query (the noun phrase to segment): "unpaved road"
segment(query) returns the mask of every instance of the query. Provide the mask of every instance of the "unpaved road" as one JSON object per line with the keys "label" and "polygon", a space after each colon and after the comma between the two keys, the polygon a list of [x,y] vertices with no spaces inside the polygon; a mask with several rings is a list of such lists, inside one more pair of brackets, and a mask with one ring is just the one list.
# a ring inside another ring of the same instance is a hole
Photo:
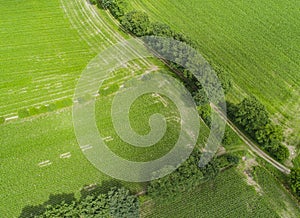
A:
{"label": "unpaved road", "polygon": [[238,128],[232,121],[228,119],[226,115],[217,107],[215,105],[211,104],[212,109],[218,113],[227,123],[234,132],[238,134],[241,139],[249,146],[249,148],[259,156],[269,163],[282,172],[286,174],[290,174],[290,169],[280,163],[272,158],[270,156],[260,149],[258,145],[250,139],[240,130]]}

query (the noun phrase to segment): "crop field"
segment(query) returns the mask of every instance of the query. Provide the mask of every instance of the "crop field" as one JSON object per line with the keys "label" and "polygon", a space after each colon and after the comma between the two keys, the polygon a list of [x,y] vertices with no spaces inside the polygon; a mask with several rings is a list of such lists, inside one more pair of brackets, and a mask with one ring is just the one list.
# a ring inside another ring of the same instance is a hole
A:
{"label": "crop field", "polygon": [[30,0],[22,3],[18,1],[1,1],[0,12],[1,27],[0,34],[0,73],[2,79],[0,83],[0,116],[10,117],[15,116],[20,108],[27,108],[31,106],[41,106],[62,98],[72,98],[77,80],[85,67],[88,63],[96,54],[110,45],[123,39],[122,33],[116,31],[118,26],[106,25],[103,19],[110,20],[105,13],[99,14],[100,11],[86,1],[79,0],[73,1],[62,1],[58,0],[50,1],[36,1]]}
{"label": "crop field", "polygon": [[[26,108],[30,106],[43,105],[62,98],[73,98],[74,89],[81,72],[95,55],[109,45],[123,39],[122,33],[116,31],[117,27],[104,25],[102,20],[106,15],[100,16],[99,11],[85,1],[34,1],[30,0],[25,2],[13,1],[1,1],[0,12],[1,27],[0,34],[0,71],[2,79],[0,83],[0,115],[8,118],[16,115],[19,108]],[[78,198],[80,189],[84,186],[96,183],[100,185],[111,179],[97,171],[84,157],[78,145],[74,134],[71,109],[67,108],[61,111],[6,123],[0,126],[0,215],[6,217],[15,217],[19,215],[23,207],[41,204],[47,200],[51,194],[70,194],[75,193]],[[130,184],[129,187],[135,190],[141,190],[139,185]],[[135,61],[134,66],[147,65],[142,61]]]}
{"label": "crop field", "polygon": [[[60,111],[5,124],[1,126],[0,131],[1,140],[0,145],[1,150],[0,155],[1,162],[0,169],[1,178],[0,187],[0,214],[5,215],[18,215],[24,206],[37,205],[46,201],[50,195],[59,194],[74,194],[78,198],[80,189],[86,185],[95,184],[111,183],[111,178],[103,174],[92,166],[83,155],[80,148],[77,143],[73,127],[71,109],[68,108]],[[107,143],[112,150],[125,158],[138,161],[150,159],[154,159],[166,153],[175,143],[177,138],[179,125],[176,120],[177,115],[176,108],[168,98],[157,101],[157,97],[150,95],[141,96],[134,104],[130,112],[131,124],[141,135],[149,131],[148,120],[153,113],[158,112],[166,116],[175,118],[167,122],[168,128],[165,136],[154,148],[137,150],[132,149],[120,140],[114,131],[110,113],[111,103],[116,91],[112,91],[110,94],[106,93],[105,96],[100,96],[97,101],[97,106],[96,115],[100,133],[103,138],[110,138]],[[203,144],[209,132],[206,126],[202,122],[202,126],[199,139],[199,144]],[[118,74],[105,82],[104,87],[112,86],[121,82],[123,80],[117,80]],[[138,184],[129,184],[126,186],[135,191],[141,190],[142,186]],[[171,107],[165,107],[166,102]],[[116,83],[110,83],[112,79]]]}
{"label": "crop field", "polygon": [[[28,213],[39,210],[38,206],[48,201],[52,203],[63,199],[67,200],[80,197],[84,190],[91,190],[98,185],[105,189],[115,185],[122,185],[136,193],[144,190],[144,184],[117,181],[97,170],[81,152],[87,148],[79,147],[75,134],[71,107],[21,119],[16,119],[18,110],[29,107],[46,105],[61,99],[72,99],[76,85],[81,73],[92,59],[107,47],[130,37],[120,29],[107,13],[85,0],[44,0],[8,1],[0,0],[0,76],[0,116],[7,118],[6,123],[0,125],[0,217],[17,217],[22,213],[24,217],[28,217]],[[187,33],[195,42],[206,58],[230,71],[234,79],[234,90],[229,97],[234,102],[251,91],[260,98],[275,116],[297,134],[300,129],[293,116],[299,115],[298,105],[299,85],[299,47],[297,29],[298,20],[292,19],[297,11],[287,5],[281,8],[280,2],[270,2],[263,15],[258,12],[268,3],[257,2],[253,3],[244,2],[220,3],[181,0],[176,2],[163,0],[155,2],[134,0],[129,2],[132,8],[147,10],[153,20],[161,20],[167,22],[175,29]],[[271,217],[300,215],[299,207],[277,180],[263,168],[257,167],[253,174],[254,181],[262,188],[258,194],[253,185],[247,183],[245,175],[237,168],[222,172],[215,181],[204,184],[189,192],[166,198],[155,198],[142,204],[142,217],[192,217],[195,213],[202,217],[223,216],[258,216]],[[111,150],[125,159],[136,161],[147,161],[163,156],[173,147],[177,140],[180,130],[180,114],[171,99],[157,93],[145,94],[140,97],[131,105],[129,117],[131,127],[141,136],[150,132],[149,117],[158,112],[166,117],[167,131],[163,138],[151,148],[136,148],[122,141],[114,129],[111,111],[112,103],[117,91],[127,82],[146,73],[160,71],[168,74],[167,67],[155,58],[133,60],[123,68],[111,73],[110,77],[104,82],[97,97],[95,116],[99,133]],[[225,146],[226,151],[242,156],[251,154],[247,153],[247,147],[236,134],[231,143]],[[197,145],[203,146],[209,134],[209,128],[200,119],[200,130]],[[200,22],[193,22],[196,18]],[[246,29],[237,28],[242,26]]]}
{"label": "crop field", "polygon": [[234,89],[228,99],[235,102],[249,94],[253,94],[265,104],[275,120],[280,120],[285,127],[290,144],[294,145],[299,142],[300,128],[299,119],[294,118],[300,116],[299,112],[300,78],[300,53],[300,22],[298,18],[300,5],[299,1],[255,1],[247,2],[238,0],[226,2],[187,0],[178,1],[174,0],[164,0],[155,2],[144,0],[127,1],[132,9],[143,10],[147,12],[152,20],[166,22],[175,29],[188,35],[195,43],[201,53],[213,63],[229,71],[234,81]]}
{"label": "crop field", "polygon": [[[268,181],[261,181],[261,173],[267,174],[263,169],[260,169],[258,183],[261,187],[261,193],[257,193],[253,186],[248,186],[245,178],[240,172],[234,169],[230,169],[220,174],[213,182],[204,184],[189,192],[181,193],[166,198],[159,198],[147,201],[143,204],[142,217],[227,217],[295,217],[299,216],[300,211],[297,205],[280,185],[276,183],[273,177],[267,175],[266,180]],[[267,185],[272,183],[272,188]],[[281,199],[277,197],[281,195]]]}

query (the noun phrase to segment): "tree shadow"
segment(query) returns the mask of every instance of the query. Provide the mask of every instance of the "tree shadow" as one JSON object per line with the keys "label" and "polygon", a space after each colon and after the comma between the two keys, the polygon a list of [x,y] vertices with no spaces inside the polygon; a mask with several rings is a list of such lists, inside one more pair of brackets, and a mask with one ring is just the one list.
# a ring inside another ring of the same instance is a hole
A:
{"label": "tree shadow", "polygon": [[25,206],[22,210],[20,216],[19,214],[19,218],[32,218],[39,215],[43,214],[46,210],[47,206],[54,206],[62,204],[63,202],[69,204],[70,204],[74,201],[80,201],[90,195],[95,195],[105,194],[109,192],[113,187],[120,188],[122,187],[122,185],[119,181],[113,180],[106,180],[108,181],[103,181],[101,185],[94,184],[90,185],[86,185],[81,189],[80,194],[81,194],[80,199],[76,199],[74,193],[52,194],[50,195],[48,200],[41,204],[37,205],[31,205]]}
{"label": "tree shadow", "polygon": [[23,208],[21,213],[19,217],[22,218],[26,218],[33,217],[40,214],[44,213],[48,205],[52,205],[53,206],[61,204],[63,202],[68,203],[68,204],[75,200],[76,200],[74,193],[69,194],[65,193],[61,194],[52,194],[50,195],[48,200],[42,204],[38,205],[32,205],[26,206]]}

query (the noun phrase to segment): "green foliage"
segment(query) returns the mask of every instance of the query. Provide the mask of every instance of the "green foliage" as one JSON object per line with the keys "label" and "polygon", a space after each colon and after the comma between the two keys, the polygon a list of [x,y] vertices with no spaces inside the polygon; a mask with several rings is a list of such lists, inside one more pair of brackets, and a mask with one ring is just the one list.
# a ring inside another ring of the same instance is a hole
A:
{"label": "green foliage", "polygon": [[208,126],[210,126],[211,122],[211,108],[209,104],[204,104],[206,105],[202,105],[198,107],[198,112],[201,117]]}
{"label": "green foliage", "polygon": [[200,155],[200,151],[194,153],[189,157],[187,161],[183,163],[180,167],[170,174],[166,176],[156,180],[152,180],[148,186],[148,194],[151,196],[158,196],[158,195],[162,196],[171,195],[178,192],[183,192],[188,190],[194,187],[199,185],[204,182],[204,177],[202,171],[198,168],[198,163]]}
{"label": "green foliage", "polygon": [[140,11],[131,11],[124,16],[121,21],[122,26],[128,31],[132,33],[137,36],[144,36],[148,32],[148,28],[150,25],[150,21],[148,16],[147,13]]}
{"label": "green foliage", "polygon": [[253,135],[256,131],[261,129],[265,127],[269,122],[269,116],[264,105],[261,104],[255,97],[251,96],[252,97],[246,98],[241,102],[241,103],[237,105],[237,110],[235,113],[235,122],[237,123],[244,128],[247,132],[253,136]]}
{"label": "green foliage", "polygon": [[230,127],[227,125],[226,125],[223,138],[222,140],[222,144],[225,146],[228,146],[235,142],[236,138],[237,137],[235,132],[233,131],[232,131],[231,127]]}
{"label": "green foliage", "polygon": [[232,87],[232,80],[229,73],[227,72],[223,69],[219,67],[213,67],[213,68],[217,75],[219,80],[220,80],[221,84],[225,94],[229,93],[231,91]]}
{"label": "green foliage", "polygon": [[0,125],[4,123],[5,122],[5,118],[1,116],[0,117]]}
{"label": "green foliage", "polygon": [[149,29],[148,32],[149,30],[149,35],[159,36],[164,37],[172,37],[174,33],[171,28],[167,24],[159,22],[152,22],[150,25]]}
{"label": "green foliage", "polygon": [[205,91],[203,88],[198,89],[196,92],[193,92],[193,98],[197,106],[206,105],[209,103],[209,100]]}
{"label": "green foliage", "polygon": [[217,162],[218,166],[220,169],[225,168],[227,168],[233,166],[238,165],[239,161],[239,158],[236,156],[232,154],[228,153],[227,153],[223,155],[219,157],[218,156]]}
{"label": "green foliage", "polygon": [[117,83],[113,83],[115,84],[111,84],[104,89],[102,87],[99,91],[99,94],[103,96],[107,96],[114,93],[119,90],[120,87],[119,86]]}
{"label": "green foliage", "polygon": [[89,217],[112,217],[117,218],[130,217],[134,218],[139,216],[139,206],[137,197],[133,195],[130,195],[129,191],[124,188],[113,188],[107,194],[93,195],[89,195],[84,198],[77,201],[73,201],[70,203],[63,202],[58,205],[49,205],[44,213],[34,217],[41,218],[64,217],[74,218]]}
{"label": "green foliage", "polygon": [[122,0],[99,0],[99,2],[100,6],[104,9],[108,9],[113,16],[117,19],[119,20],[124,16],[125,12],[125,10],[127,6],[126,2]]}
{"label": "green foliage", "polygon": [[57,108],[56,104],[55,103],[51,103],[47,105],[48,112],[52,112],[56,110]]}
{"label": "green foliage", "polygon": [[38,114],[39,112],[39,110],[35,107],[31,107],[28,109],[29,115],[29,116],[33,116]]}
{"label": "green foliage", "polygon": [[300,197],[300,168],[293,168],[291,171],[290,177],[290,181],[292,189],[294,192],[295,193]]}
{"label": "green foliage", "polygon": [[276,160],[277,158],[277,160],[282,162],[288,158],[290,154],[288,148],[279,142],[280,143],[271,143],[266,149]]}
{"label": "green foliage", "polygon": [[119,189],[115,188],[108,192],[108,201],[110,213],[111,217],[117,218],[130,217],[134,218],[135,217],[139,217],[139,206],[138,201],[136,196],[132,195],[130,195],[129,191],[124,188]]}
{"label": "green foliage", "polygon": [[[218,66],[229,73],[235,84],[232,91],[227,99],[231,101],[240,101],[246,95],[252,93],[266,106],[269,112],[273,115],[278,113],[282,118],[278,121],[289,122],[289,127],[295,130],[295,134],[290,136],[292,141],[296,142],[300,129],[297,119],[293,119],[299,110],[299,93],[290,88],[299,86],[300,76],[300,65],[289,62],[287,60],[299,59],[300,44],[293,40],[299,36],[298,28],[300,20],[295,21],[294,17],[298,17],[299,11],[294,2],[281,0],[277,1],[268,1],[268,7],[265,7],[265,2],[261,1],[252,1],[244,2],[239,0],[225,1],[221,3],[214,1],[198,1],[182,0],[178,1],[162,0],[154,2],[147,0],[127,0],[132,9],[138,9],[146,11],[149,15],[150,19],[164,23],[172,27],[174,31],[183,32],[185,36],[189,36],[196,45],[199,52],[214,66]],[[208,8],[211,16],[206,16]]]}
{"label": "green foliage", "polygon": [[48,110],[47,106],[43,105],[42,104],[39,108],[38,106],[38,113],[40,114],[49,112],[48,111]]}
{"label": "green foliage", "polygon": [[[209,163],[202,167],[198,166],[201,154],[199,150],[195,150],[189,158],[178,168],[175,171],[168,175],[159,179],[151,181],[148,187],[148,194],[151,196],[170,196],[175,194],[173,193],[184,192],[190,190],[198,186],[206,181],[215,179],[219,173],[220,168],[225,168],[233,166],[238,164],[239,158],[231,154],[226,154],[218,158],[213,158]],[[170,165],[165,167],[171,167]]]}
{"label": "green foliage", "polygon": [[264,127],[260,129],[255,132],[255,138],[259,144],[260,143],[262,145],[269,145],[275,143],[281,142],[283,139],[283,132],[282,127],[278,125],[274,125],[273,123],[269,123],[264,126]]}
{"label": "green foliage", "polygon": [[[150,212],[145,206],[146,218],[156,217],[202,217],[206,218],[217,217],[281,217],[277,215],[277,211],[286,208],[284,207],[271,207],[270,202],[276,201],[276,203],[283,200],[276,198],[269,199],[270,193],[264,193],[262,196],[256,193],[253,187],[248,185],[241,173],[236,171],[234,167],[219,174],[219,176],[214,180],[191,188],[182,192],[177,192],[168,196],[162,195],[152,196],[153,202]],[[281,194],[293,204],[293,208],[297,209],[296,203],[293,203],[293,201],[288,194]],[[275,186],[278,190],[283,188],[275,183]],[[273,180],[269,181],[274,184]]]}
{"label": "green foliage", "polygon": [[280,161],[286,160],[289,156],[289,151],[286,146],[282,145],[283,135],[283,131],[281,127],[272,123],[267,112],[265,107],[254,97],[250,97],[245,99],[239,104],[235,107],[230,106],[231,115],[233,115],[235,122],[245,129],[248,134],[255,140],[268,152],[276,159]]}
{"label": "green foliage", "polygon": [[59,100],[55,102],[57,110],[58,109],[64,108],[66,107],[71,106],[73,102],[72,103],[72,99],[70,99],[66,98],[66,99]]}
{"label": "green foliage", "polygon": [[18,117],[20,118],[24,118],[30,116],[30,114],[28,110],[29,109],[20,109],[18,112]]}

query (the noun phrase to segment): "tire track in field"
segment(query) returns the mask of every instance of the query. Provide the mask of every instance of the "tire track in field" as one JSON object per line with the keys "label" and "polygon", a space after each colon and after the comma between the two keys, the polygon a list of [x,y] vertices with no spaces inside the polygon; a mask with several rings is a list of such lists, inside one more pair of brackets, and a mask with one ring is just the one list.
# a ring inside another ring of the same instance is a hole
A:
{"label": "tire track in field", "polygon": [[[103,50],[103,48],[107,47],[116,43],[124,41],[125,39],[111,27],[107,24],[97,11],[98,9],[84,0],[65,1],[61,0],[64,10],[68,16],[73,27],[79,31],[81,38],[89,44],[92,48],[92,49],[98,53]],[[93,39],[94,43],[90,42],[85,36],[88,34],[81,34],[81,28],[88,32],[92,35],[96,32],[101,34],[101,41],[106,42],[106,46],[99,46],[99,42],[97,42],[97,39]],[[139,62],[144,66],[151,66],[151,63],[141,57],[140,60],[135,62]],[[139,56],[137,52],[129,47],[125,48],[131,51]],[[76,15],[75,11],[77,11],[84,17],[76,16]],[[74,3],[73,5],[75,10],[69,10],[73,8],[68,5]],[[87,24],[89,24],[88,26],[84,26],[85,21],[83,20],[88,20]]]}

